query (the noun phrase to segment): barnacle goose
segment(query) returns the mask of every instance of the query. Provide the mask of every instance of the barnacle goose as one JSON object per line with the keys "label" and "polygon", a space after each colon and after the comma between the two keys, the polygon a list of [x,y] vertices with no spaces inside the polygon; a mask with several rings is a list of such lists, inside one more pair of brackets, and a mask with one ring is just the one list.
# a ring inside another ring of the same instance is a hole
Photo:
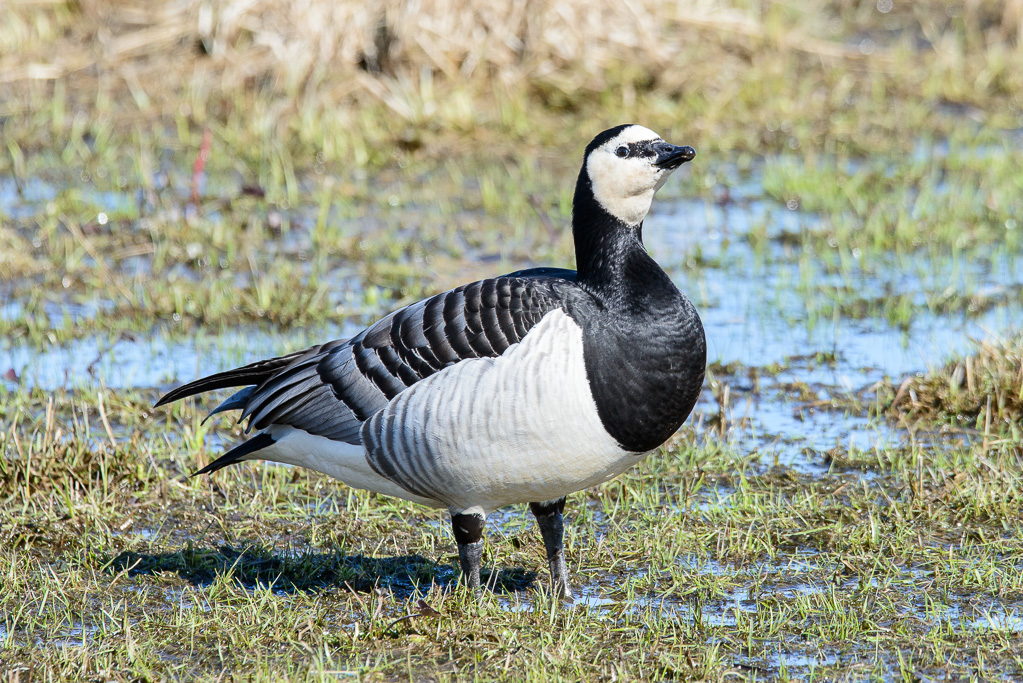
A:
{"label": "barnacle goose", "polygon": [[257,433],[196,473],[203,474],[249,459],[271,460],[310,468],[361,488],[449,510],[465,583],[478,589],[486,513],[510,504],[529,503],[543,538],[555,592],[572,600],[563,550],[563,513],[566,495],[617,477],[672,436],[692,411],[704,378],[706,351],[703,326],[692,304],[648,254],[642,242],[642,224],[655,194],[673,170],[696,155],[692,147],[670,145],[644,126],[624,125],[599,133],[587,147],[575,190],[572,221],[578,271],[540,267],[468,284],[397,310],[348,340],[338,340],[200,379],[167,393],[156,406],[215,389],[244,386],[210,413],[237,410]]}

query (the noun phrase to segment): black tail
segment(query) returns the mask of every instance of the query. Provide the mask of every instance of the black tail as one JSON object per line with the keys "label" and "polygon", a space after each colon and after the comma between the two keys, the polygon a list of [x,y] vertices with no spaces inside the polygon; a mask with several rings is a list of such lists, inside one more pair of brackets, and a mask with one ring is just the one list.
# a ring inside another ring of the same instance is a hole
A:
{"label": "black tail", "polygon": [[236,446],[205,467],[196,472],[192,476],[212,473],[226,466],[243,461],[248,455],[272,445],[276,442],[269,433],[261,432],[252,438]]}
{"label": "black tail", "polygon": [[305,355],[318,352],[322,347],[316,346],[279,357],[255,362],[245,366],[211,375],[183,385],[167,393],[155,404],[154,408],[191,396],[218,389],[254,385],[259,385]]}

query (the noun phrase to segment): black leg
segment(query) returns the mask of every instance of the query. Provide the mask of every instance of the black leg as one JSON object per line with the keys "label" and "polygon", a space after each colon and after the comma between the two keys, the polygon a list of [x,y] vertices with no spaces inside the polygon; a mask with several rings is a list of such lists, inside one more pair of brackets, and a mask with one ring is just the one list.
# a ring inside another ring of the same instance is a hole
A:
{"label": "black leg", "polygon": [[458,545],[460,565],[464,582],[474,592],[480,588],[480,571],[483,547],[483,531],[485,524],[485,515],[480,511],[467,512],[452,514],[452,526],[455,538]]}
{"label": "black leg", "polygon": [[569,602],[574,599],[568,577],[568,573],[564,555],[563,540],[564,526],[562,514],[565,506],[565,497],[555,501],[550,501],[542,503],[530,503],[530,508],[536,518],[544,542],[551,575],[552,587],[556,595]]}

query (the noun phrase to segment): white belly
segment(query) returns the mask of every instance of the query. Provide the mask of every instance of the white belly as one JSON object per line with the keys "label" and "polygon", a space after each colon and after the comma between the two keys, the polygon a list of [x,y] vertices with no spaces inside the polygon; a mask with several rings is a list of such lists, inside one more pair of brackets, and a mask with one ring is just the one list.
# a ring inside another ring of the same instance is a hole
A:
{"label": "white belly", "polygon": [[440,500],[455,511],[478,506],[487,511],[513,503],[553,500],[607,480],[628,469],[646,454],[626,451],[604,429],[588,384],[583,357],[582,329],[560,308],[546,315],[522,340],[499,357],[466,360],[420,382],[399,395],[363,425],[362,436],[370,459],[393,480],[418,492],[425,498]]}
{"label": "white belly", "polygon": [[355,488],[359,488],[397,497],[434,507],[446,507],[445,503],[413,494],[373,471],[366,460],[364,447],[360,444],[350,444],[311,434],[303,430],[281,425],[275,425],[266,430],[275,440],[274,444],[258,452],[260,458],[308,468],[325,474]]}

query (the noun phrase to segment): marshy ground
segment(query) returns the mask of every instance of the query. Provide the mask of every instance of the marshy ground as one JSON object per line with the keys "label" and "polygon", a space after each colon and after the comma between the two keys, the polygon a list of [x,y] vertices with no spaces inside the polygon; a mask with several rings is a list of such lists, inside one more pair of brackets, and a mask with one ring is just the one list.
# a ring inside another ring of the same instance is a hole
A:
{"label": "marshy ground", "polygon": [[[0,667],[10,680],[336,679],[1010,681],[1023,679],[1023,260],[1023,3],[833,1],[808,14],[788,4],[703,2],[667,10],[654,4],[543,7],[525,17],[510,3],[488,15],[438,3],[389,7],[384,19],[344,2],[180,4],[157,13],[130,3],[17,1],[0,9]],[[309,471],[256,463],[189,479],[242,433],[227,419],[200,424],[211,404],[188,402],[152,411],[161,391],[196,376],[350,334],[388,310],[462,282],[531,265],[572,265],[569,201],[583,146],[596,131],[624,121],[640,122],[699,153],[662,191],[643,230],[648,247],[702,312],[711,359],[704,397],[678,437],[624,477],[570,498],[565,546],[581,599],[565,608],[550,600],[542,544],[526,509],[499,510],[489,521],[485,567],[494,588],[477,601],[457,588],[457,554],[445,514],[352,489]]]}

